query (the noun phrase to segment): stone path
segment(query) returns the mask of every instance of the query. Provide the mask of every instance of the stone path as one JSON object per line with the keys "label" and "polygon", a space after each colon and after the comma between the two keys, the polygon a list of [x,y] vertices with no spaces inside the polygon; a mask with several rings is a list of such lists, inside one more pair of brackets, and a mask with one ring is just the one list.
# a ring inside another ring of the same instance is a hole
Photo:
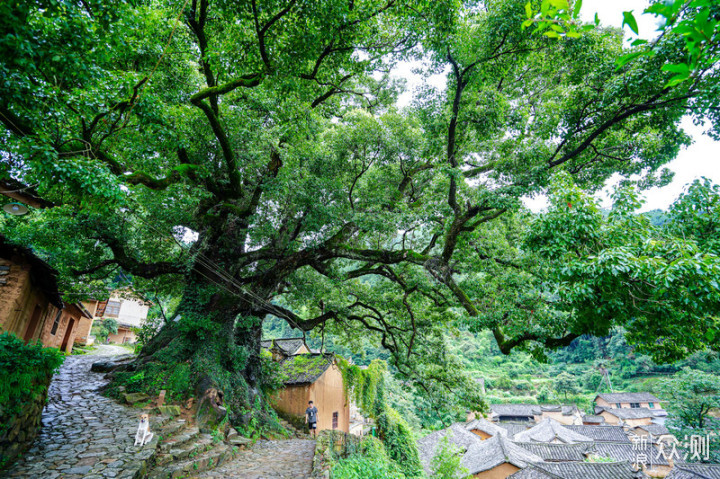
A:
{"label": "stone path", "polygon": [[256,479],[304,479],[310,477],[315,446],[315,440],[294,439],[292,440],[278,440],[274,441],[260,440],[249,450],[236,452],[236,458],[211,471],[201,473],[198,478]]}
{"label": "stone path", "polygon": [[19,478],[68,479],[132,478],[138,470],[138,464],[153,452],[148,445],[142,450],[133,446],[135,432],[137,428],[137,411],[101,396],[97,390],[107,382],[101,373],[90,372],[91,364],[99,360],[98,356],[114,356],[127,354],[128,350],[119,346],[99,345],[93,354],[67,357],[59,372],[53,378],[48,391],[48,402],[42,414],[42,429],[32,446],[21,459],[6,473],[8,477]]}

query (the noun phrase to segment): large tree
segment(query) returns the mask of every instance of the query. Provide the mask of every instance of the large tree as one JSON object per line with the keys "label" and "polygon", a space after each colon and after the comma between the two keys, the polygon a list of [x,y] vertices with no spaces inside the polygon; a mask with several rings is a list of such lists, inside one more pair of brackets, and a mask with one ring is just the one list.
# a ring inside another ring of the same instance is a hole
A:
{"label": "large tree", "polygon": [[[653,57],[641,57],[617,70],[614,60],[623,53],[619,31],[600,30],[560,41],[522,31],[523,2],[508,0],[481,2],[295,0],[234,2],[205,0],[117,3],[38,0],[0,5],[5,35],[0,41],[4,93],[0,99],[3,149],[1,178],[43,201],[44,208],[25,218],[3,219],[3,233],[51,253],[64,275],[66,289],[79,291],[103,278],[130,274],[136,283],[182,294],[176,317],[143,349],[138,367],[171,368],[189,361],[198,384],[225,388],[238,416],[262,403],[263,368],[259,352],[263,318],[270,314],[305,332],[324,327],[350,339],[371,336],[391,352],[393,366],[431,396],[442,397],[458,374],[443,346],[445,328],[462,323],[492,329],[502,351],[530,342],[553,347],[599,329],[583,321],[562,321],[573,309],[556,312],[544,293],[536,261],[519,253],[523,221],[519,198],[544,191],[554,170],[567,172],[581,188],[594,190],[613,174],[640,175],[642,186],[661,184],[670,178],[661,168],[688,140],[678,123],[687,111],[699,115],[716,109],[717,68],[699,72],[693,81],[667,88],[663,65],[684,55],[676,37],[662,39]],[[428,71],[448,72],[448,91],[423,90],[412,107],[399,112],[393,105],[398,89],[389,73],[399,59],[422,56]]]}

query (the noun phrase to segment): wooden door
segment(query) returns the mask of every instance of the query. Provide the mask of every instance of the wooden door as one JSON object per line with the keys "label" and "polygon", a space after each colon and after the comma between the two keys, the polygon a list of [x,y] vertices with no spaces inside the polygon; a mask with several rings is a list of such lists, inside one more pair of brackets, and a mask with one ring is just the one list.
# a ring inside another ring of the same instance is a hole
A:
{"label": "wooden door", "polygon": [[34,309],[30,320],[24,335],[24,340],[27,344],[31,340],[32,340],[35,334],[38,325],[40,321],[41,313],[41,309],[39,305],[36,305]]}
{"label": "wooden door", "polygon": [[61,351],[66,351],[67,346],[69,341],[76,321],[73,319],[69,319],[69,322],[64,335],[61,347]]}

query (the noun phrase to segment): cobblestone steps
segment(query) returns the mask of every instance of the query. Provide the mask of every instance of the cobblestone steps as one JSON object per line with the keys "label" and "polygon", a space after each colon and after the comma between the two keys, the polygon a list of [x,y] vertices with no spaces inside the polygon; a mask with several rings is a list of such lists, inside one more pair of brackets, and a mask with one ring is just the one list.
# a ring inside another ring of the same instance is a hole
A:
{"label": "cobblestone steps", "polygon": [[148,479],[172,479],[185,477],[213,469],[224,463],[227,458],[232,457],[232,449],[223,443],[219,443],[211,446],[203,452],[198,449],[194,449],[198,454],[178,462],[173,462],[164,466],[159,466],[149,474]]}
{"label": "cobblestone steps", "polygon": [[196,439],[200,433],[198,427],[190,427],[180,431],[176,431],[170,434],[162,436],[164,440],[159,446],[159,452],[166,453],[170,451],[170,449],[178,447]]}

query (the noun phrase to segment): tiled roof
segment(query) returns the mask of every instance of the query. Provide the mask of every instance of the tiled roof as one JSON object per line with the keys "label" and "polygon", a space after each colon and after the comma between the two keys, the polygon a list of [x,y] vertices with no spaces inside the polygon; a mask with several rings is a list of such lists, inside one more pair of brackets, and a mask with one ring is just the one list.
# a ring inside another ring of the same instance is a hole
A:
{"label": "tiled roof", "polygon": [[680,465],[676,465],[670,473],[666,477],[666,479],[720,479],[720,464],[682,464]]}
{"label": "tiled roof", "polygon": [[495,415],[502,416],[516,416],[518,417],[533,416],[541,414],[541,410],[538,405],[530,404],[490,404],[490,409]]}
{"label": "tiled roof", "polygon": [[513,439],[519,442],[536,442],[549,443],[558,440],[564,443],[569,443],[592,442],[592,438],[566,428],[557,421],[550,418],[546,418],[530,429],[521,432],[515,435]]}
{"label": "tiled roof", "polygon": [[[666,435],[670,434],[668,428],[663,425],[659,424],[648,424],[650,425],[636,426],[635,430],[639,429],[647,432],[654,436]],[[637,435],[642,435],[641,433]]]}
{"label": "tiled roof", "polygon": [[466,430],[465,425],[460,423],[456,423],[446,429],[432,433],[418,441],[418,447],[425,472],[429,474],[432,461],[436,454],[441,441],[447,436],[449,442],[458,448],[463,453],[461,465],[468,470],[471,475],[491,469],[503,463],[509,463],[521,468],[535,462],[541,462],[542,458],[516,445],[500,434],[484,440],[478,436]]}
{"label": "tiled roof", "polygon": [[492,436],[499,434],[507,435],[507,430],[500,426],[485,419],[481,418],[466,423],[465,428],[469,431],[475,430],[479,430],[488,434]]}
{"label": "tiled roof", "polygon": [[633,419],[652,418],[656,416],[653,410],[646,408],[603,408],[603,411],[611,414],[621,419]]}
{"label": "tiled roof", "polygon": [[268,349],[272,348],[274,342],[274,346],[280,350],[284,355],[289,356],[296,354],[299,349],[305,344],[303,338],[285,338],[281,339],[265,340],[261,341],[261,347]]}
{"label": "tiled roof", "polygon": [[533,424],[521,424],[506,422],[498,422],[497,425],[501,427],[507,431],[507,435],[512,438],[518,433],[527,430]]}
{"label": "tiled roof", "polygon": [[417,443],[421,459],[426,472],[430,475],[430,467],[435,456],[439,445],[443,438],[447,437],[449,442],[460,450],[464,454],[472,445],[483,441],[475,434],[466,430],[465,425],[461,423],[456,423],[445,429],[434,432],[418,440]]}
{"label": "tiled roof", "polygon": [[584,422],[595,423],[604,423],[605,419],[601,416],[597,415],[586,415],[582,418]]}
{"label": "tiled roof", "polygon": [[550,463],[535,464],[510,476],[509,479],[544,479],[548,478],[555,479],[633,479],[646,478],[647,476],[640,471],[635,471],[628,462],[610,463],[570,462],[548,462]]}
{"label": "tiled roof", "polygon": [[646,392],[628,392],[626,393],[614,393],[600,394],[597,396],[610,403],[625,403],[650,402],[657,403],[661,401],[655,396]]}
{"label": "tiled roof", "polygon": [[566,416],[574,414],[578,412],[578,408],[574,405],[552,404],[544,404],[540,405],[534,404],[506,404],[490,404],[490,409],[495,415],[502,416],[520,416],[518,417],[540,415],[544,412],[560,412]]}
{"label": "tiled roof", "polygon": [[564,427],[568,429],[591,438],[593,441],[600,442],[625,442],[629,443],[630,441],[623,429],[622,426],[600,425],[565,425]]}
{"label": "tiled roof", "polygon": [[517,445],[531,452],[536,455],[541,457],[546,461],[559,461],[566,462],[570,461],[581,462],[586,459],[586,451],[592,450],[592,444],[588,443],[564,444],[540,443],[535,442],[527,443],[516,442]]}
{"label": "tiled roof", "polygon": [[314,383],[333,363],[333,359],[332,355],[309,354],[301,354],[288,357],[279,362],[280,368],[279,377],[286,385],[309,384]]}
{"label": "tiled roof", "polygon": [[634,464],[638,462],[642,454],[647,458],[646,462],[647,466],[654,465],[666,466],[670,464],[667,459],[654,444],[626,443],[595,443],[590,453],[602,458],[609,458],[618,461],[626,461]]}
{"label": "tiled roof", "polygon": [[498,435],[483,441],[480,441],[470,447],[465,454],[461,462],[462,466],[467,468],[469,474],[474,475],[494,468],[504,463],[509,463],[519,468],[523,468],[533,463],[542,462],[542,458],[508,440],[503,435]]}

